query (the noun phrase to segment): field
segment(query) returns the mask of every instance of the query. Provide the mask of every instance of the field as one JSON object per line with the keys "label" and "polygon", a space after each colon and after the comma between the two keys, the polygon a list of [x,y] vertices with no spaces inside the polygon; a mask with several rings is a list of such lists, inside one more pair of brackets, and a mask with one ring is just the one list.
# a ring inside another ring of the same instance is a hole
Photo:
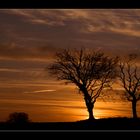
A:
{"label": "field", "polygon": [[90,121],[88,120],[83,120],[75,122],[47,122],[41,123],[37,122],[21,123],[11,123],[1,122],[0,125],[0,130],[50,130],[48,131],[53,130],[63,130],[61,131],[70,130],[105,130],[140,130],[140,119],[124,118],[109,118],[105,119],[98,119]]}

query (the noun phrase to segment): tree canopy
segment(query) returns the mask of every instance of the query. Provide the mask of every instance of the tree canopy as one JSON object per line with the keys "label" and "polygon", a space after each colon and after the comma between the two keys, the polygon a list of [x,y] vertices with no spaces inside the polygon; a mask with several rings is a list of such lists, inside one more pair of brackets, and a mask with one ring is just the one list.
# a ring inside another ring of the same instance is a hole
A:
{"label": "tree canopy", "polygon": [[88,51],[84,49],[78,50],[66,50],[66,49],[61,52],[56,53],[56,59],[54,63],[49,67],[49,71],[50,73],[58,78],[58,80],[65,80],[68,82],[73,83],[78,87],[79,91],[83,94],[88,111],[91,118],[93,118],[92,113],[93,115],[92,110],[96,101],[96,99],[100,96],[101,92],[104,88],[109,87],[112,80],[112,79],[116,77],[117,70],[116,67],[118,60],[118,58],[113,58],[106,56],[102,52],[98,51]]}

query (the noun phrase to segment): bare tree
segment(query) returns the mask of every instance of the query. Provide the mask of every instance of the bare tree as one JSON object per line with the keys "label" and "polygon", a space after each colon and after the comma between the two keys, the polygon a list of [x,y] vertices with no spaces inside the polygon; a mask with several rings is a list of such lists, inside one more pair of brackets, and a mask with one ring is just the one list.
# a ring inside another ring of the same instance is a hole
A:
{"label": "bare tree", "polygon": [[125,61],[120,61],[119,68],[120,66],[120,73],[119,77],[121,81],[122,85],[123,86],[125,90],[125,94],[124,94],[127,100],[131,102],[132,104],[132,108],[133,118],[137,118],[137,114],[136,107],[137,103],[140,99],[140,73],[138,73],[138,67],[136,66],[136,62],[134,61],[136,57],[136,55],[135,54],[131,54],[130,56],[129,54],[129,58],[128,60],[124,62]]}
{"label": "bare tree", "polygon": [[49,68],[50,73],[54,75],[60,80],[66,80],[67,82],[74,83],[78,88],[80,92],[83,95],[85,102],[89,115],[89,119],[94,119],[93,110],[96,99],[100,96],[101,92],[105,87],[109,87],[110,84],[112,79],[114,78],[116,74],[116,70],[117,58],[110,58],[104,55],[104,53],[98,51],[98,52],[91,52],[84,50],[86,49],[84,49],[78,50],[73,50],[75,51],[69,50],[63,50],[63,51],[56,54],[56,60]]}

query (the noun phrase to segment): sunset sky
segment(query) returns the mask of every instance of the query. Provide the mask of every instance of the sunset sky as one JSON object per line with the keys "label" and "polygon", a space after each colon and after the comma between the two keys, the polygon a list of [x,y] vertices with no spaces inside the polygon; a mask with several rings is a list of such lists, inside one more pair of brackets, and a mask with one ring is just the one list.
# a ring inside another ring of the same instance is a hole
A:
{"label": "sunset sky", "polygon": [[[74,121],[88,118],[88,113],[82,96],[78,94],[78,90],[71,84],[66,86],[62,81],[58,81],[46,72],[44,68],[54,61],[54,54],[64,48],[78,48],[83,47],[95,50],[101,50],[110,55],[119,55],[124,56],[130,53],[136,53],[139,57],[140,53],[140,10],[134,9],[123,10],[123,9],[72,9],[1,9],[0,12],[0,115],[0,121],[5,121],[9,113],[18,111],[27,112],[32,121]],[[121,116],[126,116],[131,117],[131,108],[129,103],[123,102],[116,100],[112,102],[104,101],[95,102],[95,118]],[[140,106],[138,106],[138,110],[140,110]],[[138,111],[138,112],[140,116],[140,111]],[[139,58],[138,63],[139,65]]]}

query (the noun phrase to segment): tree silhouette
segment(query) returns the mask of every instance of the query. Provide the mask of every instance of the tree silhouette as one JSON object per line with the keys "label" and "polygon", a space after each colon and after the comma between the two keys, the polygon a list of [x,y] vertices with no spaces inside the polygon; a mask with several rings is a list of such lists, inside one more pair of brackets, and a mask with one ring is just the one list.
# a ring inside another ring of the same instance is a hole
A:
{"label": "tree silhouette", "polygon": [[58,78],[58,80],[65,80],[69,83],[74,83],[78,88],[80,92],[83,95],[84,99],[89,115],[89,119],[94,119],[93,110],[95,101],[100,95],[102,90],[110,85],[111,81],[115,76],[116,74],[116,70],[117,58],[110,58],[104,55],[104,53],[97,51],[98,52],[89,51],[91,52],[84,50],[86,49],[76,50],[66,50],[66,49],[61,52],[57,53],[56,54],[56,61],[48,68],[50,73]]}
{"label": "tree silhouette", "polygon": [[30,121],[27,113],[21,112],[14,112],[10,114],[9,113],[9,117],[7,121],[7,122],[12,123],[21,124],[28,123]]}
{"label": "tree silhouette", "polygon": [[138,73],[139,71],[138,72],[138,67],[136,66],[136,62],[134,60],[136,59],[136,55],[135,54],[131,54],[130,56],[129,54],[129,58],[125,63],[124,61],[120,61],[119,68],[120,66],[120,73],[119,77],[121,81],[122,85],[123,86],[125,90],[125,94],[124,94],[127,100],[131,102],[132,104],[132,108],[133,118],[137,118],[137,114],[136,107],[137,103],[140,99],[140,73]]}

